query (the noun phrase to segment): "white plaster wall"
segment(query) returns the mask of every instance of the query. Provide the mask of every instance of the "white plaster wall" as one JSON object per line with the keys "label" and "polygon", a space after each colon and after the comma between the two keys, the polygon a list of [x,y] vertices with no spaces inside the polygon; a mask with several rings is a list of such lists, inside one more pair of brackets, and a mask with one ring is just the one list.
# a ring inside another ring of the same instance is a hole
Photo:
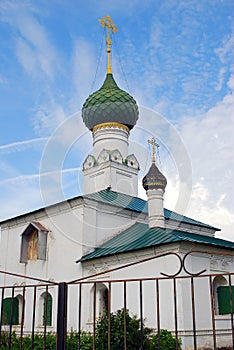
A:
{"label": "white plaster wall", "polygon": [[[157,262],[153,261],[131,267],[118,271],[109,273],[107,281],[114,279],[128,279],[147,278],[161,276],[160,272],[173,274],[178,268],[178,263],[176,258],[172,257],[167,257],[167,259],[163,258],[157,259]],[[160,315],[161,321],[161,325],[170,329],[174,328],[174,320],[171,315],[173,311],[173,301],[170,288],[172,281],[166,280],[160,280],[159,284],[160,294],[160,302],[161,310],[163,310]],[[155,281],[143,282],[143,307],[144,317],[146,317],[146,324],[155,328],[157,324],[156,321],[156,292]],[[127,283],[127,307],[132,315],[135,314],[139,317],[140,308],[139,304],[140,292],[139,281],[134,281]],[[139,253],[128,253],[123,261],[121,257],[111,258],[111,263],[108,259],[103,259],[99,262],[94,263],[96,270],[102,269],[102,265],[106,268],[114,268],[132,261],[135,261],[147,257],[138,252]],[[111,306],[113,311],[123,308],[123,281],[116,284],[112,284],[112,302]],[[90,273],[91,266],[86,266],[84,274],[87,275]],[[106,275],[99,278],[102,279],[106,279]]]}
{"label": "white plaster wall", "polygon": [[[75,261],[82,256],[83,217],[83,206],[71,208],[67,202],[64,206],[52,207],[38,214],[25,216],[21,222],[11,221],[9,226],[2,229],[2,238],[0,250],[1,258],[1,269],[6,271],[33,276],[44,279],[51,279],[57,281],[66,281],[75,277],[79,272],[78,267]],[[38,221],[49,230],[47,244],[47,256],[46,260],[29,261],[25,264],[20,262],[21,236],[24,231],[31,221]],[[6,283],[15,282],[15,278],[4,275],[0,278]]]}
{"label": "white plaster wall", "polygon": [[103,149],[112,150],[118,149],[123,157],[124,160],[127,157],[128,153],[128,147],[129,145],[128,140],[129,132],[120,128],[109,127],[105,128],[99,129],[93,133],[93,150],[95,158],[97,158],[100,153]]}
{"label": "white plaster wall", "polygon": [[[176,244],[104,258],[84,264],[74,262],[92,248],[102,243],[133,224],[136,220],[143,221],[145,217],[143,214],[129,213],[125,210],[86,199],[83,201],[75,200],[58,205],[13,220],[7,224],[3,225],[0,250],[1,262],[1,269],[7,271],[30,275],[45,279],[53,279],[57,281],[69,281],[84,276],[152,256],[157,253],[169,251],[180,251],[180,246]],[[50,230],[48,238],[47,261],[31,261],[26,264],[19,263],[21,239],[21,234],[31,221],[38,221]],[[179,267],[177,259],[172,256],[165,258],[161,258],[102,276],[100,279],[107,279],[106,286],[111,279],[121,279],[155,277],[159,277],[161,272],[175,274]],[[224,273],[228,271],[233,271],[234,266],[232,258],[217,257],[214,262],[208,254],[194,254],[186,259],[186,266],[189,271],[195,273],[205,268],[210,272]],[[179,330],[192,329],[191,298],[190,279],[177,281],[177,294]],[[211,328],[210,319],[210,307],[207,280],[195,280],[196,314],[197,326],[204,330]],[[160,316],[161,328],[174,329],[174,311],[172,281],[160,280]],[[156,299],[155,282],[146,282],[143,287],[143,314],[146,319],[146,324],[153,328],[157,328],[156,311]],[[70,286],[68,300],[68,329],[78,329],[78,300],[79,294],[77,286]],[[82,287],[82,327],[90,330],[92,320],[91,285]],[[127,306],[133,314],[139,315],[139,282],[131,282],[127,287]],[[113,311],[123,307],[123,282],[112,286],[112,303],[111,307]],[[228,318],[221,316],[216,316],[216,328],[224,328],[228,326]],[[27,303],[26,310],[25,326],[30,330],[32,311]],[[16,280],[12,277],[0,275],[1,284],[14,284]],[[54,306],[57,305],[57,287],[50,287],[50,291],[54,298]],[[188,348],[192,343],[191,336],[183,337],[183,342]],[[184,254],[190,249],[195,247],[191,243],[184,246],[180,253]],[[53,318],[52,330],[56,328],[56,309]],[[211,338],[204,335],[201,341],[208,343]],[[40,330],[40,313],[36,317],[37,326]],[[26,280],[20,279],[18,283],[17,291],[20,295],[20,284]],[[28,291],[29,299],[32,298],[32,292]],[[212,248],[214,252],[220,250]]]}
{"label": "white plaster wall", "polygon": [[122,164],[116,163],[112,161],[109,161],[100,165],[84,170],[84,193],[87,194],[97,192],[101,190],[105,189],[110,186],[113,191],[124,193],[133,196],[137,196],[138,192],[138,170],[127,166]]}
{"label": "white plaster wall", "polygon": [[120,233],[124,230],[131,226],[137,221],[142,221],[142,215],[140,214],[133,217],[129,216],[123,209],[117,207],[113,207],[85,199],[84,215],[83,216],[84,224],[83,231],[84,229],[83,242],[83,254],[86,254],[109,239]]}
{"label": "white plaster wall", "polygon": [[[169,330],[174,330],[175,326],[174,309],[174,288],[172,279],[163,279],[160,273],[162,272],[170,274],[176,273],[179,266],[176,258],[172,256],[158,259],[109,273],[98,278],[106,281],[108,286],[108,281],[117,279],[121,281],[111,285],[111,310],[114,311],[123,308],[124,304],[123,279],[159,277],[160,323],[160,327]],[[194,284],[195,312],[197,333],[199,336],[196,342],[201,346],[212,346],[212,325],[209,283],[208,277],[193,278]],[[183,342],[183,349],[193,349],[193,338],[192,329],[193,329],[191,289],[191,277],[176,279],[177,301],[177,313],[179,334]],[[84,263],[84,274],[87,275],[92,271],[98,272],[104,269],[110,269],[151,256],[155,253],[153,249],[123,254],[117,256],[103,258],[89,263]],[[147,326],[157,329],[157,314],[156,310],[157,306],[156,302],[157,298],[155,281],[143,282],[143,315]],[[127,307],[130,311],[130,314],[140,316],[140,290],[139,281],[127,282]],[[186,259],[186,268],[193,273],[198,272],[206,268],[208,273],[210,273],[210,255],[206,254],[195,253]],[[220,336],[218,341],[220,346],[228,344],[229,336],[222,335],[223,330],[230,329],[230,316],[223,316],[215,315],[215,321],[217,332]],[[229,271],[233,271],[233,262],[226,266],[226,270],[218,272],[224,274]],[[172,245],[167,247],[168,251],[179,251],[179,245]],[[91,285],[86,287],[86,295],[90,295]],[[92,318],[92,305],[86,305]],[[88,325],[84,317],[84,328]],[[214,251],[220,251],[219,249],[209,248]],[[182,271],[182,276],[186,274]]]}
{"label": "white plaster wall", "polygon": [[148,218],[149,223],[149,227],[163,227],[165,226],[164,213],[164,207],[163,203],[164,199],[164,190],[160,189],[154,189],[152,190],[148,190],[147,193],[148,200],[148,204],[149,220]]}

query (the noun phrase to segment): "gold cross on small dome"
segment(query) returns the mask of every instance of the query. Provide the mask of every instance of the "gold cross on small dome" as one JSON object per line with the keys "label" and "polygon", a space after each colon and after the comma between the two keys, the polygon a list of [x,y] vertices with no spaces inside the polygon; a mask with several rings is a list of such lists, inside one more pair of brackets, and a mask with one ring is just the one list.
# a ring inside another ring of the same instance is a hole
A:
{"label": "gold cross on small dome", "polygon": [[152,154],[151,152],[152,162],[155,163],[156,161],[156,154],[155,150],[157,146],[158,149],[160,147],[158,143],[156,141],[155,137],[151,137],[153,138],[148,139],[148,143],[152,146]]}

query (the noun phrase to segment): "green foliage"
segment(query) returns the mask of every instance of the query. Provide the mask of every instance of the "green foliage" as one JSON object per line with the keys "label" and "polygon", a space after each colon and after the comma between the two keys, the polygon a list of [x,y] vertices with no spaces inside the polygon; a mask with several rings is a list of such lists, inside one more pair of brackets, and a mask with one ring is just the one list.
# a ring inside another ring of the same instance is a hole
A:
{"label": "green foliage", "polygon": [[[93,346],[93,339],[92,335],[88,332],[86,332],[82,331],[80,335],[80,348],[83,350],[92,350]],[[78,338],[78,332],[76,332],[72,331],[67,338],[67,350],[77,350],[78,346],[79,339]]]}
{"label": "green foliage", "polygon": [[[176,339],[169,331],[165,330],[161,330],[160,335],[160,350],[175,350],[176,348]],[[158,344],[159,338],[157,333],[156,335],[152,336],[150,344],[150,350],[158,349]],[[181,349],[181,339],[178,339],[178,349]]]}
{"label": "green foliage", "polygon": [[[118,350],[124,348],[124,310],[119,310],[115,313],[110,313],[110,346],[112,350]],[[126,311],[126,335],[127,349],[135,350],[139,350],[141,342],[141,327],[140,320],[136,318],[136,316],[131,317],[128,311]],[[96,349],[99,350],[108,349],[108,316],[109,315],[105,314],[100,317],[97,323],[96,342]],[[142,349],[149,349],[150,342],[149,337],[151,330],[143,325],[143,332],[142,337],[143,345]]]}
{"label": "green foliage", "polygon": [[[80,344],[82,350],[92,350],[93,338],[91,334],[87,332],[82,332],[80,336]],[[78,332],[71,332],[67,337],[67,350],[77,350],[78,346]],[[46,350],[56,350],[56,334],[52,333],[48,333],[46,336]],[[35,334],[34,341],[34,350],[44,350],[44,338],[43,334]],[[1,337],[0,348],[2,350],[8,350],[9,340],[9,332],[3,332]],[[13,333],[12,332],[11,343],[11,350],[20,350],[20,337]],[[23,350],[31,350],[32,346],[32,340],[31,335],[27,336],[25,335],[22,339]]]}
{"label": "green foliage", "polygon": [[[48,333],[46,336],[46,349],[51,350],[56,350],[56,335],[52,333]],[[41,334],[35,334],[34,339],[34,349],[37,350],[43,350],[44,348],[44,336]],[[5,331],[2,335],[1,339],[0,348],[2,350],[6,350],[8,349],[9,341],[9,333]],[[13,332],[12,334],[11,341],[11,349],[14,350],[19,350],[20,348],[20,337],[18,336]],[[31,350],[32,346],[32,340],[31,335],[29,336],[24,336],[22,339],[23,350]]]}
{"label": "green foliage", "polygon": [[[124,349],[124,327],[126,321],[126,341],[128,350],[151,350],[158,349],[158,335],[152,335],[152,329],[145,327],[136,316],[130,316],[128,309],[125,316],[124,310],[118,310],[118,311],[109,315],[110,319],[110,346],[111,350],[115,350]],[[95,342],[96,350],[108,350],[108,314],[105,314],[99,317],[96,326],[96,333]],[[160,333],[160,350],[176,350],[176,340],[169,331],[163,329]],[[80,335],[80,348],[83,350],[93,350],[93,336],[88,332],[82,331]],[[72,331],[67,335],[66,350],[78,350],[79,336],[77,331]],[[52,333],[48,333],[46,336],[46,350],[56,350],[56,334]],[[43,334],[35,334],[34,341],[34,350],[44,350],[44,338]],[[9,346],[9,332],[3,332],[1,335],[0,350],[8,350]],[[20,337],[13,333],[12,332],[11,343],[11,350],[20,350]],[[31,335],[25,335],[22,340],[23,350],[31,350],[32,344]],[[181,339],[178,342],[178,349],[181,349]]]}

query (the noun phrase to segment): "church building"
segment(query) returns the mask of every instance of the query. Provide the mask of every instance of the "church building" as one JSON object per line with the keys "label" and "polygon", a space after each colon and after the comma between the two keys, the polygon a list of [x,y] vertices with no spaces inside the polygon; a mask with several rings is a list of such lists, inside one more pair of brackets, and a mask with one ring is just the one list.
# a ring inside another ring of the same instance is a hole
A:
{"label": "church building", "polygon": [[[234,243],[214,237],[218,228],[180,214],[164,207],[164,194],[167,188],[166,174],[162,174],[157,163],[156,150],[157,144],[154,137],[149,140],[152,150],[152,164],[141,181],[147,195],[147,201],[138,197],[138,176],[140,165],[135,154],[129,153],[130,133],[138,121],[139,113],[137,103],[131,95],[119,88],[113,76],[111,64],[111,37],[117,30],[110,16],[105,16],[100,23],[107,28],[107,72],[102,86],[88,97],[83,105],[82,112],[83,121],[92,134],[93,142],[92,152],[83,161],[84,193],[75,197],[1,222],[0,261],[0,270],[20,275],[17,278],[13,275],[0,273],[0,287],[14,285],[14,307],[13,324],[15,330],[19,329],[22,322],[23,287],[29,282],[25,276],[32,276],[38,285],[35,318],[35,328],[39,333],[46,324],[48,331],[56,331],[57,290],[53,284],[65,281],[71,284],[69,288],[67,330],[78,329],[77,305],[79,297],[79,290],[74,281],[86,281],[82,286],[81,329],[92,331],[94,317],[102,314],[107,307],[108,297],[111,292],[111,311],[123,308],[125,281],[130,281],[127,286],[127,307],[132,315],[139,315],[139,297],[143,300],[142,307],[146,325],[157,329],[159,321],[154,314],[160,303],[160,327],[175,332],[175,308],[173,295],[176,287],[177,323],[176,328],[184,349],[193,349],[193,338],[194,314],[196,314],[197,342],[201,347],[212,343],[212,319],[214,323],[219,345],[231,345],[230,311],[226,306],[226,296],[233,281],[229,274],[234,271]],[[10,323],[8,310],[11,291],[6,288],[1,303],[1,315],[3,328]],[[196,276],[201,272],[214,276],[210,279],[199,277],[193,290],[196,301],[194,312],[191,294],[191,276]],[[26,304],[24,319],[24,329],[30,332],[32,321],[32,312]],[[155,296],[155,277],[159,284],[160,300],[158,305]],[[211,316],[210,289],[214,306],[213,319]],[[144,286],[139,295],[139,279],[144,279]],[[33,300],[33,288],[28,294],[28,300]],[[174,282],[178,271],[183,278]],[[42,281],[48,281],[52,284],[44,288]],[[110,282],[119,280],[122,282],[112,284],[110,293]],[[190,273],[190,279],[186,279],[186,272]],[[45,313],[45,301],[48,307]],[[96,296],[94,305],[94,292]]]}

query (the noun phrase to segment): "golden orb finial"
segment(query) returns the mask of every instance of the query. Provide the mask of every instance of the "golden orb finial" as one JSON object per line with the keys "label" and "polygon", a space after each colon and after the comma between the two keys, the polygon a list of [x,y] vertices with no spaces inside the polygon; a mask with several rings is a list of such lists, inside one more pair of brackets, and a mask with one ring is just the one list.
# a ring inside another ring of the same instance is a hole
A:
{"label": "golden orb finial", "polygon": [[113,35],[114,34],[118,31],[118,29],[109,15],[107,15],[100,19],[99,21],[104,29],[105,26],[107,29],[107,36],[106,40],[107,50],[107,73],[110,74],[112,73],[111,65],[111,61],[110,57],[112,41],[111,38],[111,31]]}

